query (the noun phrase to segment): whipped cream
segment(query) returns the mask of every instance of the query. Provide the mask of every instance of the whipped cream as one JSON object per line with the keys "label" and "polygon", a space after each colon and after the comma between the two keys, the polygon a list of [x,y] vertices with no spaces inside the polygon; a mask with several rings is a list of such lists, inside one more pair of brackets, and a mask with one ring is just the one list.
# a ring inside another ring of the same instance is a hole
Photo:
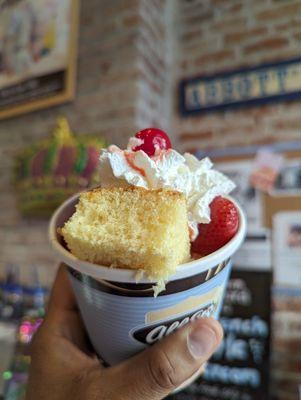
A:
{"label": "whipped cream", "polygon": [[198,223],[210,223],[210,209],[209,205],[216,196],[229,194],[236,186],[231,180],[221,173],[213,169],[213,165],[209,158],[199,160],[194,156],[188,153],[182,155],[173,149],[157,151],[154,156],[150,157],[142,150],[136,152],[132,151],[134,147],[141,144],[140,139],[135,138],[131,138],[128,145],[127,150],[122,150],[118,147],[113,145],[107,149],[103,149],[100,156],[100,181],[102,187],[110,187],[139,186],[148,189],[156,189],[163,188],[175,190],[181,192],[186,196],[188,208],[188,218],[192,241],[198,236]]}

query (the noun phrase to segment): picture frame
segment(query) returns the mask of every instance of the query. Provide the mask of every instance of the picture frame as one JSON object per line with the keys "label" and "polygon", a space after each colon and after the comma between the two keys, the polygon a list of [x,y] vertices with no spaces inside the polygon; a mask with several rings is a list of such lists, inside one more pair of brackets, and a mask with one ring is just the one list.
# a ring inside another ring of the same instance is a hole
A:
{"label": "picture frame", "polygon": [[0,5],[0,120],[71,101],[75,97],[76,81],[77,47],[79,20],[79,0],[32,0],[28,1],[20,0],[1,0]]}

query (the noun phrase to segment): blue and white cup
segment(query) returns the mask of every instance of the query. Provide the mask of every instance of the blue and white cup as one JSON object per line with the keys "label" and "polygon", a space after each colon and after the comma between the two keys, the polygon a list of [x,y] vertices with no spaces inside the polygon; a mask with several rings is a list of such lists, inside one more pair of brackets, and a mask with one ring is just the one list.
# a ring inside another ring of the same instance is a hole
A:
{"label": "blue and white cup", "polygon": [[78,195],[75,195],[60,206],[51,219],[49,231],[50,240],[61,261],[67,265],[71,282],[85,326],[92,344],[99,357],[108,365],[114,365],[128,358],[150,346],[191,321],[199,318],[212,316],[218,319],[225,289],[231,269],[231,257],[241,245],[245,236],[246,228],[246,222],[244,214],[238,204],[232,199],[238,210],[240,219],[238,232],[225,246],[210,255],[178,266],[176,273],[170,277],[165,289],[155,298],[152,287],[154,283],[144,278],[136,282],[136,270],[111,268],[94,264],[80,260],[70,253],[59,230],[75,211],[75,206],[78,201]]}

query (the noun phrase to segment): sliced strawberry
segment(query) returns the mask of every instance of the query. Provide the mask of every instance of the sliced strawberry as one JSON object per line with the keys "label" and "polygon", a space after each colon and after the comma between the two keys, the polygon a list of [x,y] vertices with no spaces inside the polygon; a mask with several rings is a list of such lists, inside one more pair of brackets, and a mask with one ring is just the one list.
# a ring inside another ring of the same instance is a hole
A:
{"label": "sliced strawberry", "polygon": [[229,242],[231,238],[235,235],[238,229],[239,221],[239,217],[238,212],[234,204],[229,200],[220,196],[219,196],[214,199],[210,205],[211,217],[211,222],[207,224],[199,224],[199,234],[195,241],[192,243],[191,252],[200,254],[201,256],[205,256],[217,250]]}

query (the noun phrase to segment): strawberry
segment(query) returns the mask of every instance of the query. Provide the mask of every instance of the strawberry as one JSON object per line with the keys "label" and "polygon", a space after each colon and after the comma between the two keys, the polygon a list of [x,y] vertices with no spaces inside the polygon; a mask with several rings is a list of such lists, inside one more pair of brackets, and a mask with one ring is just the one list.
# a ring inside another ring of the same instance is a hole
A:
{"label": "strawberry", "polygon": [[192,244],[191,251],[200,254],[201,256],[205,256],[217,250],[229,242],[231,238],[235,235],[238,229],[239,221],[239,217],[238,212],[234,204],[229,200],[220,196],[219,196],[214,199],[210,205],[211,217],[211,222],[207,224],[198,224],[199,232],[198,236]]}

